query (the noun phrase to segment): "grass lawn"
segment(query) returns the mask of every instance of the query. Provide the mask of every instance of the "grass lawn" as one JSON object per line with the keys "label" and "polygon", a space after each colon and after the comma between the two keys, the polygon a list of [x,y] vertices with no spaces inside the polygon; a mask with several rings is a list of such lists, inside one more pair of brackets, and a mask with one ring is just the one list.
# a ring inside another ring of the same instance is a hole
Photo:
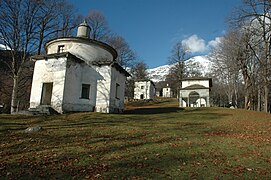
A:
{"label": "grass lawn", "polygon": [[[0,115],[0,178],[15,179],[21,178],[28,179],[32,178],[91,179],[97,178],[104,179],[233,179],[269,179],[271,175],[271,114],[235,109],[213,108],[194,108],[182,109],[176,108],[176,102],[169,101],[146,102],[144,107],[141,101],[128,104],[126,114],[77,113],[71,114],[46,116]],[[42,126],[44,130],[34,133],[25,133],[24,129],[31,126]],[[132,109],[140,104],[141,109]]]}

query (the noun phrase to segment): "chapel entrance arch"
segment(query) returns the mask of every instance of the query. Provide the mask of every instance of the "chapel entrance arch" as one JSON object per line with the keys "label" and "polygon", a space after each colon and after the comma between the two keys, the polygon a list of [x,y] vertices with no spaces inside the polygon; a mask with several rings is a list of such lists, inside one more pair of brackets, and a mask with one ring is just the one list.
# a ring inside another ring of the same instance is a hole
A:
{"label": "chapel entrance arch", "polygon": [[199,105],[197,101],[200,97],[199,93],[195,92],[197,91],[193,91],[189,93],[188,102],[189,102],[188,105],[190,107],[200,107],[200,103]]}

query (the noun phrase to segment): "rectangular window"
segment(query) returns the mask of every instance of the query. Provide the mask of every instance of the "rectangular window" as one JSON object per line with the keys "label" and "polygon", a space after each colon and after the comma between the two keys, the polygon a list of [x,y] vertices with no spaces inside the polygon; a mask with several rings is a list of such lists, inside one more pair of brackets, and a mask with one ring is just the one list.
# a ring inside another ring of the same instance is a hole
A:
{"label": "rectangular window", "polygon": [[59,45],[58,47],[58,51],[56,52],[60,53],[64,52],[64,45]]}
{"label": "rectangular window", "polygon": [[81,97],[83,99],[89,99],[90,89],[90,85],[88,84],[82,84]]}
{"label": "rectangular window", "polygon": [[144,89],[144,86],[141,86],[141,89]]}
{"label": "rectangular window", "polygon": [[118,100],[119,98],[120,85],[117,83],[116,84],[116,89],[115,96]]}

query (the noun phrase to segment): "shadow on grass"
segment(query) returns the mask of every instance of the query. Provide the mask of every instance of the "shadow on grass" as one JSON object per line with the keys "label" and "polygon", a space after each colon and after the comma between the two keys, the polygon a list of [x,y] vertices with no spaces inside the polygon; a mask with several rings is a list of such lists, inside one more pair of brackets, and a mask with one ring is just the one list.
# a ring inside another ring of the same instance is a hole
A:
{"label": "shadow on grass", "polygon": [[162,108],[159,107],[155,108],[139,108],[135,109],[127,110],[124,111],[124,114],[156,114],[169,113],[176,112],[184,110],[184,108],[172,107],[166,107]]}

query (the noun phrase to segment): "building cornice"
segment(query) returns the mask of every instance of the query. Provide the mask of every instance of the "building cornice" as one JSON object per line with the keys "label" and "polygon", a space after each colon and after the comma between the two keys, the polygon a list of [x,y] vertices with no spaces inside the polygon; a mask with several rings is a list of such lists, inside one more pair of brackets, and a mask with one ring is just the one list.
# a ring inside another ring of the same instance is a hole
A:
{"label": "building cornice", "polygon": [[63,37],[61,38],[56,38],[49,41],[45,44],[45,48],[47,51],[48,46],[54,43],[61,42],[69,41],[72,42],[77,42],[91,45],[95,45],[100,47],[105,50],[111,53],[113,57],[114,61],[116,59],[118,55],[116,50],[114,48],[107,44],[100,41],[90,39],[81,37]]}
{"label": "building cornice", "polygon": [[[34,61],[47,59],[54,58],[59,58],[64,57],[69,58],[67,57],[72,57],[73,60],[77,62],[85,62],[85,61],[72,54],[68,52],[62,52],[64,53],[59,53],[49,54],[41,55],[31,56],[31,60]],[[124,74],[127,77],[131,76],[125,69],[116,62],[114,61],[93,61],[92,60],[91,65],[96,66],[105,66],[105,65],[114,67],[115,68],[120,72]]]}
{"label": "building cornice", "polygon": [[74,55],[68,52],[64,52],[62,53],[55,53],[51,54],[37,55],[31,56],[31,60],[33,61],[40,60],[55,58],[56,58],[67,57],[65,58],[71,57],[75,60],[82,62],[84,61]]}

